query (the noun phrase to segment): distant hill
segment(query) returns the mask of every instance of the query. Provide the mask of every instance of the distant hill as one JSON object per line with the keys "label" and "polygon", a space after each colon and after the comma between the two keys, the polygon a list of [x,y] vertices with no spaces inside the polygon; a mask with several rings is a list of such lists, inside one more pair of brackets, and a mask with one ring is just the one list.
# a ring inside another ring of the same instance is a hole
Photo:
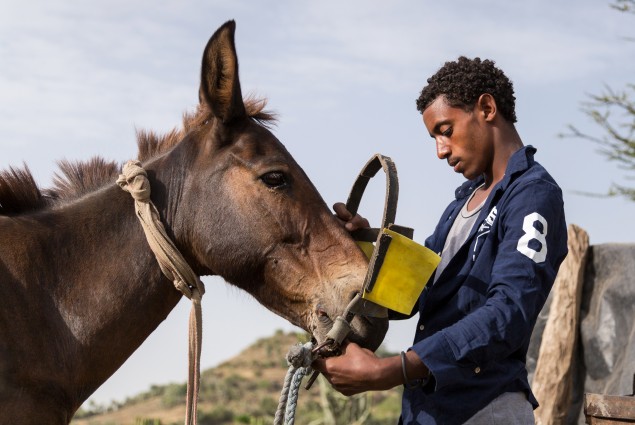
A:
{"label": "distant hill", "polygon": [[[287,367],[285,356],[290,346],[299,342],[307,342],[306,334],[278,332],[271,337],[261,339],[235,357],[214,368],[203,371],[201,375],[199,406],[199,425],[272,424]],[[296,421],[300,425],[348,425],[352,424],[381,425],[396,425],[400,409],[401,389],[396,389],[349,397],[345,397],[332,390],[322,376],[309,391],[300,390]],[[184,422],[186,383],[152,386],[149,390],[120,403],[116,402],[109,406],[93,406],[89,411],[80,409],[73,420],[71,425],[180,425]]]}

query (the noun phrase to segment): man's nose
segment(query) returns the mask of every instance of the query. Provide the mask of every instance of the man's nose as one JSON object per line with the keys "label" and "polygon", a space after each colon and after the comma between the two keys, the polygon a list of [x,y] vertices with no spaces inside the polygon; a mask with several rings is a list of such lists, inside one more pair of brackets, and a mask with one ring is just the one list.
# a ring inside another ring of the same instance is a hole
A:
{"label": "man's nose", "polygon": [[437,155],[439,159],[445,159],[449,156],[451,152],[449,146],[440,138],[436,138],[436,143]]}

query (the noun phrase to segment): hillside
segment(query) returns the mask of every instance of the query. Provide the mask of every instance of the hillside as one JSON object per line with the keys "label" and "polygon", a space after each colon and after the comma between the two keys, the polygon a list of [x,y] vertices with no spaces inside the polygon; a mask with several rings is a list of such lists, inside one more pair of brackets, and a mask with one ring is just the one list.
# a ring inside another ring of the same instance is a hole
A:
{"label": "hillside", "polygon": [[[199,425],[270,424],[273,420],[281,387],[287,368],[285,357],[290,345],[306,341],[306,335],[279,331],[271,337],[261,339],[235,357],[214,368],[202,371],[199,404]],[[396,423],[400,408],[400,389],[383,392],[375,392],[348,398],[333,391],[322,376],[309,391],[300,389],[296,423],[317,425],[362,424],[382,425]],[[182,424],[184,419],[186,383],[151,387],[148,391],[106,408],[97,406],[91,411],[80,410],[71,425],[163,425]]]}

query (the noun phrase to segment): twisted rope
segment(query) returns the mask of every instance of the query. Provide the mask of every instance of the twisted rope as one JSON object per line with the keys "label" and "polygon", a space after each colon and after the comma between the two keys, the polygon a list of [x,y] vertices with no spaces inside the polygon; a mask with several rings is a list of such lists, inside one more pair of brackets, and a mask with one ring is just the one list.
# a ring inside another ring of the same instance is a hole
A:
{"label": "twisted rope", "polygon": [[287,362],[289,366],[284,382],[274,420],[274,425],[293,425],[295,420],[295,414],[299,392],[299,388],[304,377],[312,371],[310,366],[317,356],[312,352],[313,348],[313,344],[309,342],[303,345],[298,344],[291,347],[287,355]]}
{"label": "twisted rope", "polygon": [[140,221],[150,247],[155,255],[161,270],[166,277],[171,280],[176,288],[192,302],[189,320],[189,365],[186,401],[186,410],[185,425],[197,425],[197,407],[200,378],[200,363],[202,339],[202,320],[201,299],[205,291],[203,283],[189,266],[174,244],[169,238],[161,221],[158,211],[150,199],[151,188],[146,172],[141,166],[140,161],[128,161],[124,166],[121,174],[117,180],[117,184],[125,191],[131,194],[134,199],[136,214]]}

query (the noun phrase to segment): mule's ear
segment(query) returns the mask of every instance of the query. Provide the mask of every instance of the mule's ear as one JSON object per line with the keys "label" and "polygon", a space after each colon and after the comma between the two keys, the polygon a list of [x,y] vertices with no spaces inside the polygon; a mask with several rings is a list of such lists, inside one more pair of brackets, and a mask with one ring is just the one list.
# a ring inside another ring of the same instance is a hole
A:
{"label": "mule's ear", "polygon": [[242,97],[238,73],[238,63],[234,40],[236,23],[232,20],[222,25],[213,35],[208,42],[203,55],[200,92],[199,93],[199,100],[208,104],[214,116],[221,118],[224,123],[228,123],[237,118],[245,117],[246,113]]}

